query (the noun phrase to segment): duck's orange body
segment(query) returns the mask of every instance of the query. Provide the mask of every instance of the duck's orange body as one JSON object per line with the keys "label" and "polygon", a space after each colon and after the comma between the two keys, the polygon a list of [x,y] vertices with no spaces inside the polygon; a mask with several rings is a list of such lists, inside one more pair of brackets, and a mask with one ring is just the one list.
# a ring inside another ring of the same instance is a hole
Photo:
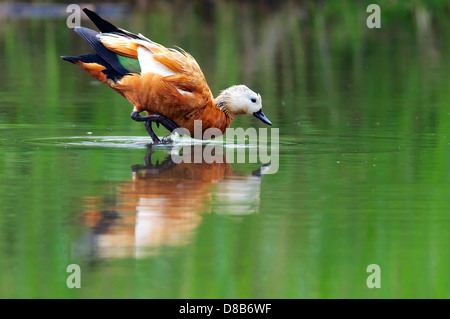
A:
{"label": "duck's orange body", "polygon": [[202,129],[203,131],[209,128],[219,128],[223,134],[230,126],[233,119],[230,114],[226,114],[214,104],[212,97],[208,97],[209,94],[198,92],[181,93],[177,90],[175,84],[180,83],[176,76],[164,77],[157,74],[148,73],[140,76],[133,75],[124,77],[121,84],[114,89],[124,95],[135,107],[138,112],[146,111],[150,114],[161,114],[173,120],[178,126],[188,129],[192,137],[194,134],[194,120],[202,120]]}
{"label": "duck's orange body", "polygon": [[209,128],[218,128],[223,135],[237,114],[253,114],[264,122],[271,124],[261,111],[261,97],[246,87],[237,89],[215,99],[198,64],[192,56],[181,50],[169,49],[148,39],[141,34],[137,35],[116,27],[101,18],[94,12],[84,9],[86,13],[102,32],[101,33],[85,28],[78,27],[74,29],[92,46],[96,53],[73,57],[62,57],[80,66],[93,77],[109,86],[130,101],[134,106],[134,112],[141,112],[146,111],[149,115],[156,114],[169,119],[178,126],[188,130],[194,136],[194,121],[199,120],[203,131]]}

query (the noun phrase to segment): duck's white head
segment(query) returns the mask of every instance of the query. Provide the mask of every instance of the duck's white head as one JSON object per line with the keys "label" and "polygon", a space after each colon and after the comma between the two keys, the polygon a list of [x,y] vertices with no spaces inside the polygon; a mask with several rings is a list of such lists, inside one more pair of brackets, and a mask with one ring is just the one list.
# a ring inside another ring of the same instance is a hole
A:
{"label": "duck's white head", "polygon": [[261,95],[254,92],[244,85],[234,85],[222,91],[219,96],[215,100],[215,104],[220,108],[226,113],[231,113],[231,115],[248,114],[253,115],[265,123],[271,125],[271,123],[262,111],[262,102]]}

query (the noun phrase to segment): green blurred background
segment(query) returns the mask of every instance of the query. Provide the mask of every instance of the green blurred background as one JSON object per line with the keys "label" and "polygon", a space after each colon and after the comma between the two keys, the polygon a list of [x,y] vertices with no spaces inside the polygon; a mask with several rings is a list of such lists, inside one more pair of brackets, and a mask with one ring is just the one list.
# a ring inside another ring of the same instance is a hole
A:
{"label": "green blurred background", "polygon": [[[148,167],[156,167],[157,174],[135,169],[148,154],[144,126],[130,120],[131,105],[115,92],[94,80],[77,67],[61,60],[58,56],[91,53],[89,46],[66,26],[66,3],[37,1],[25,4],[8,1],[0,5],[0,298],[450,298],[449,216],[450,148],[450,6],[447,1],[377,1],[381,9],[381,29],[368,29],[366,8],[372,1],[171,1],[92,2],[91,7],[113,23],[169,47],[178,46],[191,53],[200,64],[214,95],[228,86],[242,82],[262,95],[264,112],[280,132],[280,166],[277,174],[257,176],[258,165],[236,164],[228,166],[188,165],[160,170],[171,149],[155,148]],[[137,216],[144,207],[155,214],[149,217],[155,240],[137,249]],[[81,266],[81,289],[66,287],[67,265],[74,263]],[[378,264],[381,269],[381,288],[368,289],[366,282],[368,264]],[[237,117],[232,127],[264,127],[252,117]],[[95,28],[87,19],[81,20],[83,26]],[[170,207],[168,214],[159,210]]]}

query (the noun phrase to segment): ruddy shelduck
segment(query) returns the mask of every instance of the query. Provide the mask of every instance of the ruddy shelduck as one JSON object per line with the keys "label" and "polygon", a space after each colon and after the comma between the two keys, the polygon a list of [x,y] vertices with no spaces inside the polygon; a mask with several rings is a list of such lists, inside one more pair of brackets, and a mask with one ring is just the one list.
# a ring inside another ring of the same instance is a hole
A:
{"label": "ruddy shelduck", "polygon": [[[94,48],[95,53],[78,56],[62,56],[63,59],[81,66],[85,71],[96,79],[106,84],[131,102],[134,106],[131,118],[136,121],[143,121],[154,143],[161,141],[152,130],[151,123],[161,124],[171,132],[178,127],[187,129],[194,137],[194,127],[201,123],[202,134],[207,128],[218,128],[219,133],[224,134],[237,114],[251,114],[263,122],[272,125],[263,112],[261,96],[244,85],[236,85],[222,91],[215,99],[197,62],[190,54],[181,49],[171,49],[152,41],[141,34],[137,35],[117,27],[106,21],[94,12],[87,9],[82,9],[101,32],[100,33],[84,27],[75,27],[74,30]],[[147,112],[146,116],[139,116],[139,112]]]}

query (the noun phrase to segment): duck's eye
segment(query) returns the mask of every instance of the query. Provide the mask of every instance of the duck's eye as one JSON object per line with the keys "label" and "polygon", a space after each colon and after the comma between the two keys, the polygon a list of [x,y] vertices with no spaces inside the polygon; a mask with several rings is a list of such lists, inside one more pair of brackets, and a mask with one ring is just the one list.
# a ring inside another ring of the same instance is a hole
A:
{"label": "duck's eye", "polygon": [[254,103],[256,103],[256,98],[251,98],[251,102]]}

